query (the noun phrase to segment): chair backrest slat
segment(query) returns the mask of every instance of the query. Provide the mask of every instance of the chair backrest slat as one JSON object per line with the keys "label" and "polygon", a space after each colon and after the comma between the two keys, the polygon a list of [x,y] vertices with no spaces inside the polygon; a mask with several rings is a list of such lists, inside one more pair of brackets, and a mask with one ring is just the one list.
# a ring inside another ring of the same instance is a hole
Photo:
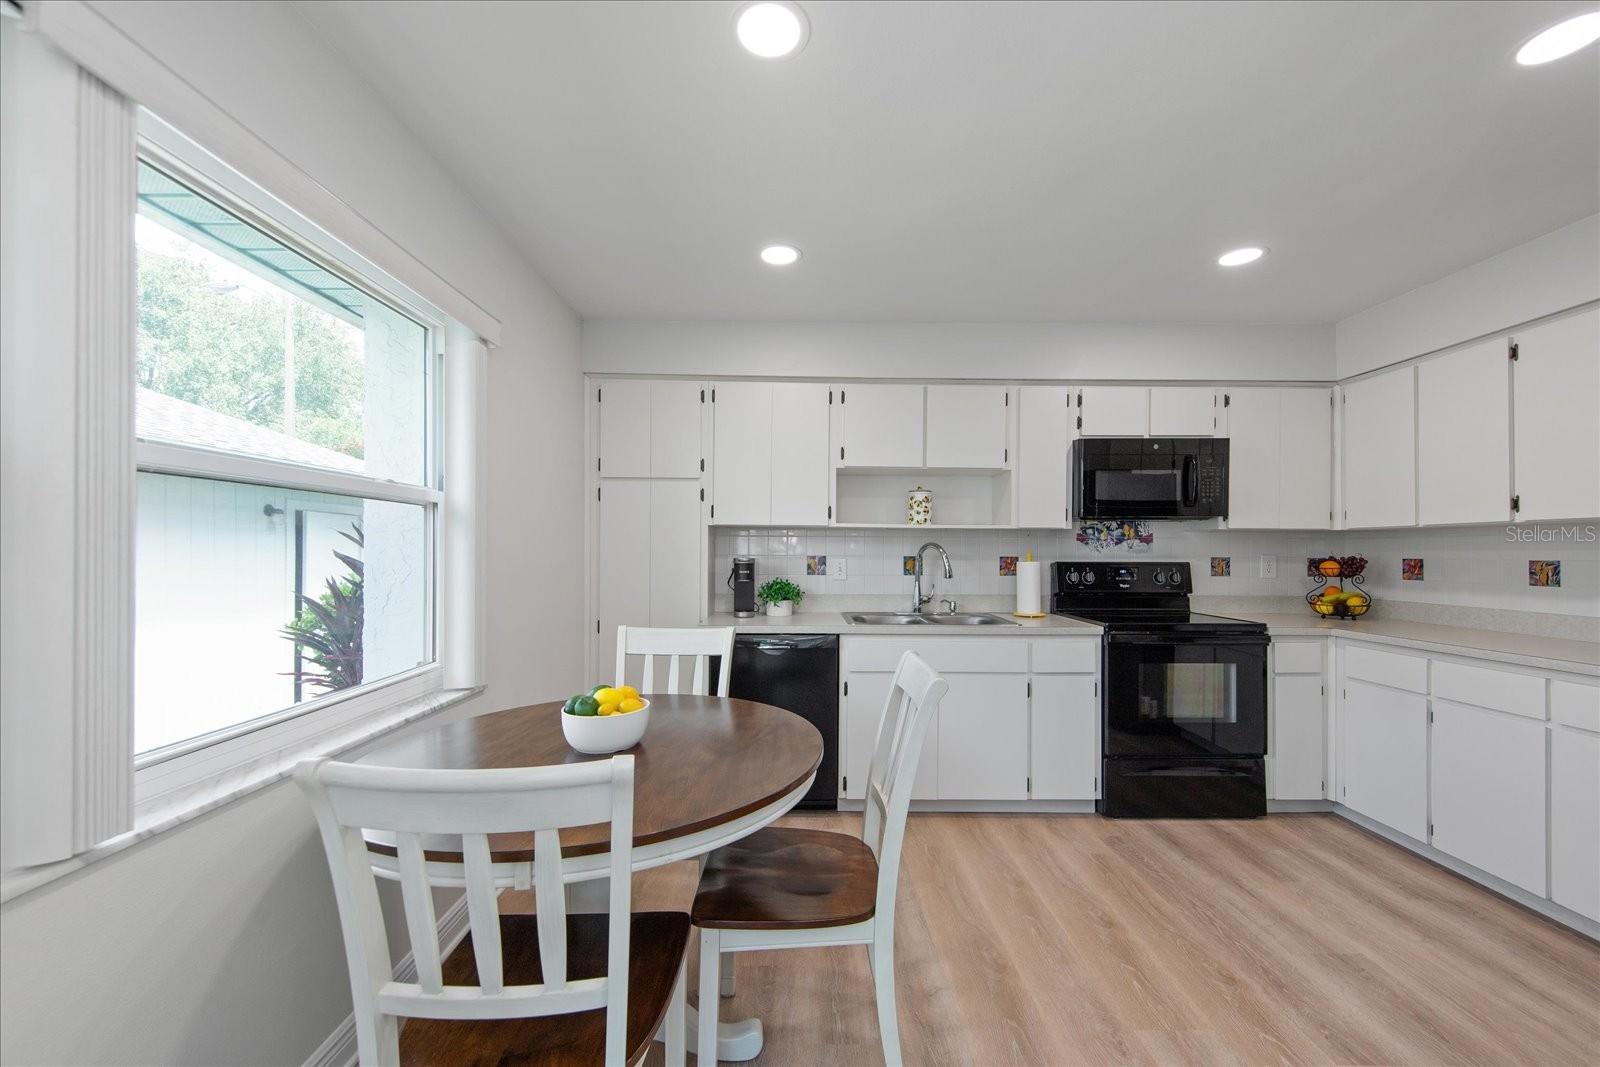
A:
{"label": "chair backrest slat", "polygon": [[892,929],[898,870],[907,815],[916,772],[927,731],[949,684],[916,654],[908,651],[901,657],[890,686],[869,769],[862,829],[863,838],[878,859],[877,913],[879,922],[887,922]]}
{"label": "chair backrest slat", "polygon": [[[726,697],[729,693],[734,632],[732,628],[647,628],[618,626],[615,679],[620,685],[627,677],[627,660],[630,655],[644,657],[640,693],[696,694],[709,695],[710,656],[722,658],[716,695]],[[664,689],[656,689],[655,660],[659,656],[667,659],[667,677]],[[684,672],[679,662],[685,658],[693,658],[693,672]],[[689,688],[684,687],[684,674],[689,673]]]}
{"label": "chair backrest slat", "polygon": [[[311,800],[330,865],[349,964],[360,1060],[364,1063],[394,1063],[398,1055],[397,1016],[494,1019],[546,1015],[607,1008],[606,1064],[622,1064],[625,1052],[632,854],[633,756],[561,766],[470,771],[415,770],[309,760],[297,767],[296,780]],[[607,932],[611,968],[604,978],[573,981],[568,976],[564,879],[559,829],[610,822],[611,908]],[[533,831],[535,846],[533,878],[543,981],[537,984],[506,985],[496,887],[514,881],[512,871],[495,871],[489,834]],[[459,848],[478,984],[472,987],[444,986],[426,849],[441,836],[437,848]],[[406,922],[417,967],[416,982],[395,982],[366,834],[394,840]]]}

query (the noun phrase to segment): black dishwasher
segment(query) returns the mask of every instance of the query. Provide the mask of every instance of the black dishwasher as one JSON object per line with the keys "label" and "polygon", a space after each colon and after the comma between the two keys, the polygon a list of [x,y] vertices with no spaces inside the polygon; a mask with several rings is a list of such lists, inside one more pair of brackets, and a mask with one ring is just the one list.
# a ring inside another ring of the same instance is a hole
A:
{"label": "black dishwasher", "polygon": [[[791,711],[814,725],[823,737],[823,756],[813,785],[797,806],[801,808],[837,809],[839,695],[838,636],[822,634],[786,634],[774,635],[740,634],[735,637],[730,696],[764,703]],[[720,671],[720,657],[714,657],[712,671],[712,691],[716,692]]]}

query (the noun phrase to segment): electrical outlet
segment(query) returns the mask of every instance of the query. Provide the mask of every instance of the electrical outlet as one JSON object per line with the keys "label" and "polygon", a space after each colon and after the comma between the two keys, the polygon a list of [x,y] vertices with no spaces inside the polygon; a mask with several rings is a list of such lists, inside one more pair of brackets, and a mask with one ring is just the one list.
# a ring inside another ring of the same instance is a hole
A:
{"label": "electrical outlet", "polygon": [[1260,558],[1260,577],[1264,579],[1275,579],[1277,574],[1277,557],[1274,555],[1262,555]]}
{"label": "electrical outlet", "polygon": [[846,581],[848,574],[848,558],[840,556],[830,560],[829,571],[832,578],[836,581]]}

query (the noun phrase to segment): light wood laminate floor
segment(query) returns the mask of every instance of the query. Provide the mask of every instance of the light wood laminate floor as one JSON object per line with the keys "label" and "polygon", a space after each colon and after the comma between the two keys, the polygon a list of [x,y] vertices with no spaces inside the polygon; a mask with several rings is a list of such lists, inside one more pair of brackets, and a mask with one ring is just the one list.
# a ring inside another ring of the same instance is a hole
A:
{"label": "light wood laminate floor", "polygon": [[[1384,1064],[1574,1064],[1600,1062],[1600,947],[1332,815],[1282,815],[1242,822],[1113,821],[1096,817],[914,814],[908,826],[897,913],[898,999],[905,1058],[908,1064],[1295,1063]],[[765,1021],[766,1046],[758,1065],[881,1063],[865,949],[832,949],[740,954],[736,997],[723,1001],[723,1019],[757,1015]],[[688,907],[694,869],[679,865],[638,876],[636,907]],[[792,816],[787,823],[848,830],[859,816]]]}

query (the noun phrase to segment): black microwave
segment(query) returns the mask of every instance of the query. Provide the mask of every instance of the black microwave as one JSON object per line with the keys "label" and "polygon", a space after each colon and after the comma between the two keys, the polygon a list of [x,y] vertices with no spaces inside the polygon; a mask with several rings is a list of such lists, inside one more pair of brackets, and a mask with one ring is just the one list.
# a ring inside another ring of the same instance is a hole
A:
{"label": "black microwave", "polygon": [[1182,519],[1227,518],[1228,506],[1229,441],[1224,438],[1085,438],[1072,443],[1071,466],[1076,516],[1089,519]]}

